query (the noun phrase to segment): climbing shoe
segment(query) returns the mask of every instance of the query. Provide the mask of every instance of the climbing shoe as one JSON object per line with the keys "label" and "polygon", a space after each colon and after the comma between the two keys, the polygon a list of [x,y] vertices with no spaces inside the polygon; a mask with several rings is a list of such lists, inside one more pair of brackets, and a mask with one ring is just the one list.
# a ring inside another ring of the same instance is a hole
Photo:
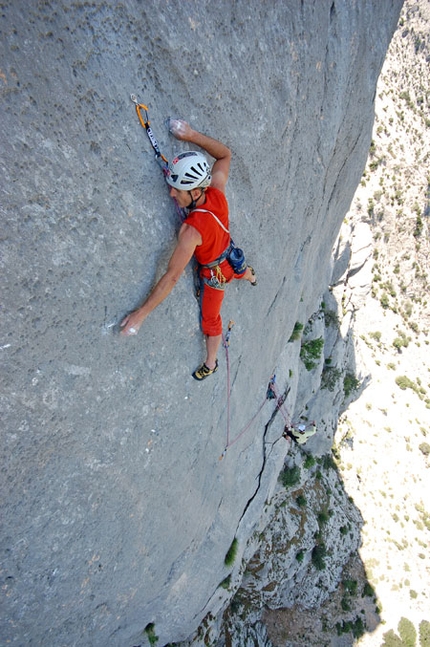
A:
{"label": "climbing shoe", "polygon": [[207,367],[205,363],[204,363],[192,373],[193,378],[199,381],[203,380],[218,370],[218,360],[216,360],[216,364],[213,370]]}
{"label": "climbing shoe", "polygon": [[[255,272],[255,271],[250,265],[249,268],[253,277],[254,276],[256,275]],[[251,284],[252,286],[256,286],[257,284],[257,280],[255,277],[255,281],[252,281]]]}

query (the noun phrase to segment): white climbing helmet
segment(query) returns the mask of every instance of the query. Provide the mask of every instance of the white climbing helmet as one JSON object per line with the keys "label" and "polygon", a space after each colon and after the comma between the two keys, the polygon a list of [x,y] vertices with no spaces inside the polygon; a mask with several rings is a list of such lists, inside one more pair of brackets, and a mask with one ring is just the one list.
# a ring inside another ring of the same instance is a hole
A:
{"label": "white climbing helmet", "polygon": [[166,180],[169,185],[179,190],[189,191],[196,188],[204,188],[210,185],[211,181],[211,169],[205,157],[202,153],[195,151],[188,151],[180,154],[169,163],[168,172],[166,176]]}

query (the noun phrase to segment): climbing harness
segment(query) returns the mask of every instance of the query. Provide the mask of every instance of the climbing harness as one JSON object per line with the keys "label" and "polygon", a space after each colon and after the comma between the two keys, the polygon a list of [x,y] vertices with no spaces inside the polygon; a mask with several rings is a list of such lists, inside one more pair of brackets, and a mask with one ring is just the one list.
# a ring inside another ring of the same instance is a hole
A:
{"label": "climbing harness", "polygon": [[[135,94],[131,94],[130,99],[135,105],[136,112],[140,123],[146,132],[151,145],[154,151],[156,160],[162,170],[164,178],[167,177],[169,170],[169,164],[167,159],[161,152],[156,138],[150,125],[150,122],[148,114],[148,107],[144,104],[139,102]],[[176,212],[182,223],[185,219],[187,214],[186,210],[180,208],[176,200],[174,199]]]}
{"label": "climbing harness", "polygon": [[[203,282],[210,287],[219,290],[224,290],[227,282],[222,272],[220,265],[224,260],[228,259],[231,244],[224,250],[220,256],[210,263],[204,264],[200,264],[200,268],[206,268],[210,270],[210,278],[202,277]],[[229,234],[229,231],[214,213],[208,210],[199,208],[192,209],[192,213],[198,212],[209,213],[216,221],[224,231],[225,233]]]}
{"label": "climbing harness", "polygon": [[219,290],[224,290],[226,285],[226,280],[223,274],[219,265],[217,265],[214,269],[210,268],[210,274],[211,274],[210,278],[203,277],[204,283],[213,288]]}
{"label": "climbing harness", "polygon": [[[216,261],[203,267],[211,267],[213,264],[221,262],[221,260],[227,259],[236,274],[240,275],[246,272],[247,265],[244,253],[242,249],[236,246],[231,236],[229,246]],[[209,213],[226,233],[230,235],[229,231],[212,211],[200,208],[196,208],[191,211],[194,212],[202,212]]]}

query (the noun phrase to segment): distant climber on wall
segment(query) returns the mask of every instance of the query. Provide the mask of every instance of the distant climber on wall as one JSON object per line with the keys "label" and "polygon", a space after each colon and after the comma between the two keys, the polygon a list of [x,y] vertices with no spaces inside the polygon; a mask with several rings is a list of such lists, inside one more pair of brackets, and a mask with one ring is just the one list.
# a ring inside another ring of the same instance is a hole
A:
{"label": "distant climber on wall", "polygon": [[315,422],[312,422],[308,425],[301,423],[296,425],[290,424],[285,425],[284,432],[283,434],[284,438],[290,438],[299,444],[305,444],[308,439],[313,436],[316,432],[316,426]]}
{"label": "distant climber on wall", "polygon": [[222,143],[192,129],[189,124],[181,120],[170,120],[170,131],[177,139],[193,143],[203,149],[216,160],[211,170],[206,158],[201,152],[189,151],[180,154],[170,163],[166,178],[170,187],[170,196],[175,199],[179,207],[189,212],[179,231],[178,242],[168,264],[167,270],[140,307],[125,317],[121,323],[122,335],[135,335],[145,319],[170,293],[188,263],[194,255],[197,262],[200,285],[201,328],[206,340],[206,359],[192,374],[195,379],[201,381],[216,371],[218,367],[217,354],[222,337],[222,320],[220,315],[225,285],[233,279],[245,279],[253,285],[257,283],[254,270],[241,259],[239,267],[234,265],[229,228],[229,214],[225,191],[231,160],[231,151]]}

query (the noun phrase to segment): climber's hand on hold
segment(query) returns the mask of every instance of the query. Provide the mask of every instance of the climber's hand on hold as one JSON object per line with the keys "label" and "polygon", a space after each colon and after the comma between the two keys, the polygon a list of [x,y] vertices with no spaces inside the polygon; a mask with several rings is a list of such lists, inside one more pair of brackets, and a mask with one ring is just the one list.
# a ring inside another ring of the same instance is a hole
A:
{"label": "climber's hand on hold", "polygon": [[192,135],[192,129],[186,121],[179,119],[175,119],[171,118],[169,121],[169,131],[176,139],[184,141],[188,141]]}
{"label": "climber's hand on hold", "polygon": [[143,322],[143,320],[139,310],[136,310],[125,317],[120,324],[121,329],[120,334],[123,336],[130,336],[138,334],[139,329]]}

